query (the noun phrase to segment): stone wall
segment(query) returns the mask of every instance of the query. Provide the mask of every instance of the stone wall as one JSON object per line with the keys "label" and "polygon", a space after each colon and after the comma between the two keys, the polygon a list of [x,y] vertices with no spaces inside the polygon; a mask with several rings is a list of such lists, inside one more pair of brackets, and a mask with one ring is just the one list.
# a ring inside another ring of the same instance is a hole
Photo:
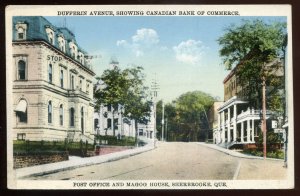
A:
{"label": "stone wall", "polygon": [[48,153],[42,152],[44,153],[14,153],[13,159],[14,161],[14,168],[16,169],[18,168],[29,167],[31,166],[44,164],[57,162],[69,160],[68,153],[69,152],[46,152]]}

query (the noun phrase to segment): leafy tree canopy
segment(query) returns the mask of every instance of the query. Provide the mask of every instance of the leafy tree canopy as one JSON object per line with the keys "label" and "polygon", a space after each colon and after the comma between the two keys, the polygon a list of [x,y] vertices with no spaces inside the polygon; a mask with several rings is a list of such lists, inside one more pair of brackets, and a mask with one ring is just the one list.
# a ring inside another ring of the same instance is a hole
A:
{"label": "leafy tree canopy", "polygon": [[244,20],[240,26],[232,25],[225,29],[225,34],[217,40],[221,47],[220,54],[223,58],[223,62],[226,68],[230,69],[234,66],[248,59],[254,59],[258,58],[261,64],[272,60],[282,55],[282,48],[286,43],[286,23],[280,22],[275,22],[270,24],[266,23],[261,20]]}
{"label": "leafy tree canopy", "polygon": [[283,95],[278,94],[277,90],[283,86],[283,77],[275,74],[277,70],[281,69],[281,73],[283,72],[282,63],[275,60],[282,58],[285,53],[285,48],[287,41],[286,23],[280,22],[267,23],[260,20],[244,20],[241,25],[238,26],[234,25],[227,27],[223,36],[218,39],[218,42],[221,47],[220,51],[220,55],[223,59],[223,63],[226,69],[236,68],[237,84],[243,87],[241,95],[249,101],[250,105],[256,107],[261,107],[261,98],[262,80],[266,81],[267,86],[274,89],[268,91],[267,102],[276,110],[282,110],[282,106],[278,106],[278,100],[282,98]]}
{"label": "leafy tree canopy", "polygon": [[[208,94],[201,91],[191,91],[193,92],[188,92],[181,95],[175,100],[171,103],[165,103],[165,123],[168,123],[167,127],[169,136],[168,140],[194,141],[204,140],[205,133],[208,129],[208,124],[207,113],[210,107],[215,100],[213,97]],[[162,123],[161,125],[162,115],[162,101],[157,102],[157,121],[158,137],[162,136],[161,135]]]}
{"label": "leafy tree canopy", "polygon": [[137,128],[137,123],[147,123],[149,119],[151,108],[152,101],[148,95],[148,88],[144,84],[144,76],[142,67],[134,67],[123,70],[116,66],[112,69],[105,70],[101,76],[97,78],[99,82],[95,87],[94,98],[95,96],[96,110],[102,105],[120,105],[124,108],[123,112],[123,116],[134,120]]}

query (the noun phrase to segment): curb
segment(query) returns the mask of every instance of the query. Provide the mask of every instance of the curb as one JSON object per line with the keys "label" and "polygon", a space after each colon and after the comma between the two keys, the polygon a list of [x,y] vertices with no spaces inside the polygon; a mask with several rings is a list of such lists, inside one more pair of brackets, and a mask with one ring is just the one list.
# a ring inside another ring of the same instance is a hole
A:
{"label": "curb", "polygon": [[[198,144],[211,149],[217,150],[231,156],[240,158],[253,159],[257,159],[264,160],[264,158],[262,157],[248,155],[233,151],[223,148],[217,146],[213,144],[199,143]],[[280,161],[284,162],[284,160],[280,159],[270,158],[266,158],[266,160],[276,161]]]}
{"label": "curb", "polygon": [[[72,165],[70,166],[59,168],[48,169],[47,171],[43,171],[23,172],[25,174],[22,174],[21,170],[26,170],[26,168],[15,169],[17,179],[23,179],[29,177],[34,177],[39,176],[46,175],[63,171],[65,171],[88,166],[100,164],[108,162],[111,162],[127,158],[155,149],[157,147],[149,146],[145,146],[140,148],[134,149],[127,151],[118,152],[105,155],[99,157],[99,160],[91,160],[93,159],[97,159],[97,157],[91,157],[90,156],[91,162]],[[56,162],[58,163],[62,163],[60,162]],[[134,152],[129,152],[131,151],[133,151]],[[88,158],[85,159],[88,160]],[[51,164],[57,164],[53,163]]]}

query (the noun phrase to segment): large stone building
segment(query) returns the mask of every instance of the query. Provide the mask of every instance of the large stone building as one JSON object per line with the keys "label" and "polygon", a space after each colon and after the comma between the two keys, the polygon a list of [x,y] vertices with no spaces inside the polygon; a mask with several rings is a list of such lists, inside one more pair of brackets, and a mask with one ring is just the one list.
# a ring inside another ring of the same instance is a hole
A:
{"label": "large stone building", "polygon": [[[225,147],[229,147],[235,144],[248,144],[255,143],[255,139],[258,135],[260,131],[261,117],[261,109],[257,108],[250,108],[249,105],[248,100],[245,98],[244,93],[248,86],[242,86],[238,81],[236,75],[236,67],[227,75],[223,82],[224,86],[224,102],[218,109],[218,117],[217,128],[213,132],[213,139],[214,143],[223,145]],[[277,69],[272,73],[279,77],[283,77],[283,67],[279,65],[279,69]],[[281,64],[280,59],[276,59],[265,66],[270,67],[273,65],[278,63]],[[271,111],[266,111],[266,115],[267,119],[270,118]]]}
{"label": "large stone building", "polygon": [[48,20],[43,17],[31,17],[24,16],[20,17],[13,17],[13,38],[12,47],[13,59],[12,63],[13,77],[13,108],[14,112],[13,121],[13,127],[14,139],[43,140],[63,140],[67,138],[71,140],[84,140],[93,141],[93,117],[94,113],[93,100],[93,86],[92,81],[95,74],[90,67],[87,54],[77,43],[74,35],[67,27],[59,28],[51,24]]}

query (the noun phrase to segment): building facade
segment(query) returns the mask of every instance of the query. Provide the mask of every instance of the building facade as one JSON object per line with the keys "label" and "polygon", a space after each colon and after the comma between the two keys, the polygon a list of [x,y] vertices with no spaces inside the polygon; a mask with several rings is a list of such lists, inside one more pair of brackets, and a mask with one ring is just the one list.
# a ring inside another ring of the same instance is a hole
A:
{"label": "building facade", "polygon": [[[218,109],[218,117],[217,128],[213,132],[213,140],[215,144],[219,144],[225,147],[229,147],[235,144],[249,144],[254,143],[260,131],[261,121],[261,117],[262,113],[260,108],[250,108],[248,102],[243,95],[244,91],[247,87],[240,85],[237,79],[236,74],[236,67],[227,75],[223,82],[224,88],[224,102]],[[278,70],[274,71],[273,75],[274,74],[279,77],[283,76],[282,65]],[[269,63],[266,67],[271,67],[273,64],[280,63],[279,59],[273,60],[275,61]],[[269,119],[271,115],[271,111],[266,110],[266,118]]]}
{"label": "building facade", "polygon": [[92,81],[95,74],[92,70],[87,58],[87,53],[78,46],[74,35],[67,27],[59,28],[51,24],[48,20],[43,17],[22,17],[13,17],[13,40],[12,44],[13,56],[12,71],[13,69],[13,104],[14,114],[13,119],[14,125],[13,127],[14,139],[43,140],[78,140],[82,139],[92,142],[94,137],[93,124],[94,107],[93,104],[93,86]]}
{"label": "building facade", "polygon": [[213,136],[214,132],[218,130],[218,108],[222,105],[223,105],[224,102],[220,101],[216,101],[216,103],[215,101],[209,110],[208,113],[209,126],[208,139],[209,142],[212,142],[214,137]]}

